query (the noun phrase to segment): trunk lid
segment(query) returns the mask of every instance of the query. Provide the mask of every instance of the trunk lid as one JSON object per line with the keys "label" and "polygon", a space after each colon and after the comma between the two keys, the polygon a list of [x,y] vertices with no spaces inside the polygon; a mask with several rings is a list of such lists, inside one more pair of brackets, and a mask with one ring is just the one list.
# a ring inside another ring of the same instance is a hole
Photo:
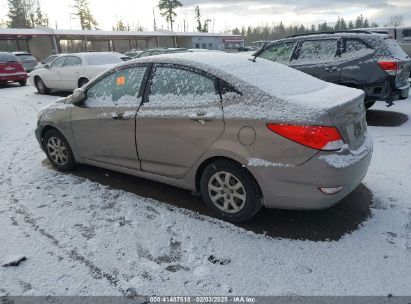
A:
{"label": "trunk lid", "polygon": [[367,129],[366,114],[366,110],[364,104],[364,97],[360,96],[342,104],[329,109],[328,110],[329,113],[333,122],[338,129],[344,141],[348,146],[349,148],[354,150],[361,146],[364,142]]}
{"label": "trunk lid", "polygon": [[0,74],[10,74],[21,73],[25,73],[25,69],[23,67],[21,63],[17,62],[0,62]]}
{"label": "trunk lid", "polygon": [[362,145],[365,139],[365,135],[367,127],[365,115],[366,111],[364,104],[364,91],[337,85],[329,83],[325,83],[325,87],[321,89],[311,93],[294,96],[287,96],[286,98],[296,104],[301,105],[304,112],[313,114],[323,112],[331,119],[319,118],[318,123],[322,125],[337,127],[345,143],[351,149],[355,149]]}

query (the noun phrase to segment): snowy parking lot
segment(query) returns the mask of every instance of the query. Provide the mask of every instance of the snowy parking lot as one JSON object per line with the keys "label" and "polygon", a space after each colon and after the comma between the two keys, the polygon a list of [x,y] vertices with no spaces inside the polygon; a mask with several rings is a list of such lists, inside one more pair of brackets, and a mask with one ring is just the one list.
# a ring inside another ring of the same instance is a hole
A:
{"label": "snowy parking lot", "polygon": [[[383,102],[376,104],[367,114],[370,132],[374,139],[374,153],[369,171],[362,185],[339,204],[327,210],[315,212],[264,210],[251,222],[237,226],[212,218],[202,205],[200,199],[183,190],[129,176],[87,166],[81,166],[71,174],[59,172],[53,169],[40,149],[34,135],[37,111],[58,97],[38,95],[33,88],[11,85],[0,89],[0,265],[0,295],[189,295],[410,295],[411,275],[411,123],[411,99],[397,102],[392,108],[386,108]],[[7,266],[24,258],[18,266]]]}

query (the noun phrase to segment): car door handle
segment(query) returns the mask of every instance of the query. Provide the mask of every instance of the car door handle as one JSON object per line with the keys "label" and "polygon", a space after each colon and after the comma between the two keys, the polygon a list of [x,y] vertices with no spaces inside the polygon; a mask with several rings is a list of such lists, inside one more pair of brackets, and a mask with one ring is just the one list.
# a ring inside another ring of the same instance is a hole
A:
{"label": "car door handle", "polygon": [[325,71],[329,72],[333,72],[338,70],[338,67],[327,67],[326,66]]}
{"label": "car door handle", "polygon": [[190,117],[191,120],[202,124],[206,124],[205,123],[213,120],[213,118],[206,116],[206,113],[204,112],[199,112],[194,115],[195,116]]}
{"label": "car door handle", "polygon": [[132,118],[131,116],[125,116],[124,113],[115,113],[112,115],[112,119],[116,120],[125,121],[123,120],[128,120]]}

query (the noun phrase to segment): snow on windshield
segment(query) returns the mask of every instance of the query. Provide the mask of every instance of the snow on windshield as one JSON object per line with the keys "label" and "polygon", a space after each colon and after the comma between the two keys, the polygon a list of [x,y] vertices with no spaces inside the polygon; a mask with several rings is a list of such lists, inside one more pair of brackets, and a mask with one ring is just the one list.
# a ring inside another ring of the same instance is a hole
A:
{"label": "snow on windshield", "polygon": [[86,105],[90,107],[98,107],[109,106],[113,107],[117,106],[126,107],[136,107],[141,103],[141,98],[137,98],[140,89],[140,85],[146,70],[146,67],[136,67],[118,71],[107,76],[87,89],[87,96]]}

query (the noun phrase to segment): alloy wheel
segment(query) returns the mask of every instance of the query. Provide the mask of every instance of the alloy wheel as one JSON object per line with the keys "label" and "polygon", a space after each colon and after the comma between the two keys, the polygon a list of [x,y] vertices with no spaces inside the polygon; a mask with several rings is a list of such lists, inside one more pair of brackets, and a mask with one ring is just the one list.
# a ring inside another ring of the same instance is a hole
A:
{"label": "alloy wheel", "polygon": [[229,172],[223,171],[218,171],[211,176],[208,183],[208,193],[211,200],[217,208],[227,213],[236,213],[242,210],[246,203],[246,191],[244,186],[241,182],[236,176]]}
{"label": "alloy wheel", "polygon": [[56,137],[50,137],[47,143],[47,150],[49,155],[54,163],[60,166],[64,166],[67,163],[68,159],[68,152],[66,147],[63,142],[63,141]]}

